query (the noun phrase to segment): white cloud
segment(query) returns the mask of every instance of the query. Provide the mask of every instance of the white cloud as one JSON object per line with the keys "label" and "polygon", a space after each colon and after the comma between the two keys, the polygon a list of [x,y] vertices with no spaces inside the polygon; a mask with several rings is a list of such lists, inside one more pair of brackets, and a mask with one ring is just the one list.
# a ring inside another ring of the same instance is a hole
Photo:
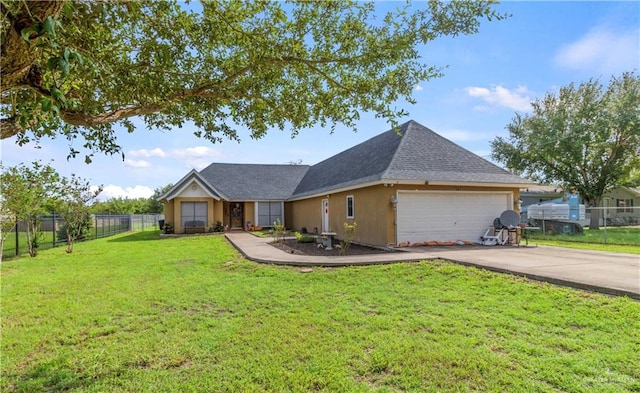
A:
{"label": "white cloud", "polygon": [[475,141],[481,140],[483,141],[489,139],[489,135],[477,132],[473,132],[464,130],[444,130],[437,133],[448,139],[456,142],[460,142]]}
{"label": "white cloud", "polygon": [[200,170],[207,166],[214,160],[225,156],[222,150],[204,146],[194,146],[192,147],[173,149],[166,151],[160,148],[132,150],[127,153],[127,158],[124,164],[129,167],[138,169],[143,168],[149,168],[152,164],[145,160],[136,160],[128,157],[139,158],[152,158],[175,159],[183,162],[186,167]]}
{"label": "white cloud", "polygon": [[415,86],[415,91],[422,91],[423,89],[423,87],[422,86],[418,84],[418,85]]}
{"label": "white cloud", "polygon": [[149,198],[154,194],[154,190],[149,187],[145,186],[137,185],[133,187],[125,187],[125,188],[111,184],[104,186],[102,193],[98,196],[100,200],[105,200],[113,198],[127,198],[131,199],[144,198]]}
{"label": "white cloud", "polygon": [[577,41],[563,46],[557,51],[553,59],[554,63],[559,66],[570,70],[585,71],[607,74],[614,74],[624,71],[636,69],[640,66],[640,30],[632,30],[621,32],[616,32],[606,27],[599,26],[592,29]]}
{"label": "white cloud", "polygon": [[146,168],[150,166],[149,162],[143,160],[139,160],[125,159],[124,164],[124,165],[128,167],[137,169]]}
{"label": "white cloud", "polygon": [[166,157],[166,153],[160,148],[156,148],[149,150],[145,149],[133,150],[128,152],[126,156],[135,157],[140,157],[144,158],[159,157],[163,158]]}
{"label": "white cloud", "polygon": [[188,159],[186,160],[186,164],[188,168],[192,168],[197,170],[201,170],[210,165],[212,161],[206,158],[194,158],[192,159]]}
{"label": "white cloud", "polygon": [[211,148],[206,146],[197,146],[181,149],[175,149],[170,152],[170,156],[177,158],[187,158],[206,157],[210,158],[217,157],[221,157],[224,155],[220,150]]}
{"label": "white cloud", "polygon": [[531,107],[530,104],[532,100],[529,96],[530,93],[525,86],[519,86],[514,91],[499,85],[490,88],[478,87],[468,87],[465,89],[468,95],[472,97],[476,97],[481,99],[491,107],[479,106],[474,109],[486,110],[492,107],[504,107],[523,112],[529,111]]}

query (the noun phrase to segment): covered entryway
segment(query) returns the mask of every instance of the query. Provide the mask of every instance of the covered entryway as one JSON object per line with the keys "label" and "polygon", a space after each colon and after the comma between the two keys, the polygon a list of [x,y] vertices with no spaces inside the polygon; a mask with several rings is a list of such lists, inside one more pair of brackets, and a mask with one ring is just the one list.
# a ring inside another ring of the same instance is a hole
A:
{"label": "covered entryway", "polygon": [[230,202],[230,219],[231,229],[243,229],[244,226],[243,223],[244,216],[243,211],[244,203],[238,202]]}
{"label": "covered entryway", "polygon": [[397,242],[454,241],[458,240],[477,241],[492,224],[494,219],[500,216],[503,211],[512,209],[513,203],[513,192],[467,191],[398,191],[397,196],[396,221]]}

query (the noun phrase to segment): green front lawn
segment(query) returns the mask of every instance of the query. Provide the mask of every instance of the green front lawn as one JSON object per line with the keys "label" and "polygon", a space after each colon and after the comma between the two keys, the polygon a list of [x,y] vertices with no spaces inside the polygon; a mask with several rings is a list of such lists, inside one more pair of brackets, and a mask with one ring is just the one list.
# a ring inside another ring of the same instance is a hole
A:
{"label": "green front lawn", "polygon": [[197,391],[215,392],[312,391],[343,392],[445,391],[548,392],[619,392],[640,390],[640,318],[640,303],[624,298],[617,298],[553,286],[440,261],[346,268],[314,268],[312,273],[301,273],[299,268],[263,265],[244,260],[220,235],[159,239],[158,231],[133,233],[77,244],[73,254],[65,254],[63,247],[42,251],[36,259],[23,258],[2,264],[2,323],[0,391],[149,392]]}
{"label": "green front lawn", "polygon": [[584,234],[578,235],[568,235],[564,234],[552,235],[544,235],[540,233],[532,232],[530,237],[534,243],[555,246],[584,249],[589,249],[602,251],[617,252],[640,254],[640,227],[636,226],[634,227],[613,227],[601,228],[598,230],[590,230],[584,227]]}

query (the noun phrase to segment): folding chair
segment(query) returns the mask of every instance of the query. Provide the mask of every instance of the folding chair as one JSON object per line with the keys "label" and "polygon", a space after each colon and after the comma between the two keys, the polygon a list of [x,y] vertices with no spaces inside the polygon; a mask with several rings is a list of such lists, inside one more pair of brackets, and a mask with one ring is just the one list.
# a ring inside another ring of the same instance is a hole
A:
{"label": "folding chair", "polygon": [[[508,236],[504,237],[503,232],[506,228],[500,224],[500,220],[498,217],[494,222],[493,226],[488,228],[484,235],[480,239],[482,245],[490,246],[499,245],[503,245],[508,241]],[[490,233],[494,233],[491,236]]]}

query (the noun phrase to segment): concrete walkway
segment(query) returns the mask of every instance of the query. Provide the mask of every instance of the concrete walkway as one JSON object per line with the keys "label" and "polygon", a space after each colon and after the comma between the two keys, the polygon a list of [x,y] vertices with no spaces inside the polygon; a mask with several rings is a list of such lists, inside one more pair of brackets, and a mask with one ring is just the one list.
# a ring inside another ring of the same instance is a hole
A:
{"label": "concrete walkway", "polygon": [[495,246],[487,247],[422,247],[401,249],[401,251],[372,255],[359,255],[335,257],[294,255],[278,249],[268,244],[272,238],[261,238],[245,232],[228,232],[226,237],[246,258],[256,262],[299,266],[340,266],[380,264],[417,261],[438,258],[493,271],[518,275],[541,281],[619,296],[627,296],[640,300],[640,255],[603,252],[544,246],[530,247]]}

